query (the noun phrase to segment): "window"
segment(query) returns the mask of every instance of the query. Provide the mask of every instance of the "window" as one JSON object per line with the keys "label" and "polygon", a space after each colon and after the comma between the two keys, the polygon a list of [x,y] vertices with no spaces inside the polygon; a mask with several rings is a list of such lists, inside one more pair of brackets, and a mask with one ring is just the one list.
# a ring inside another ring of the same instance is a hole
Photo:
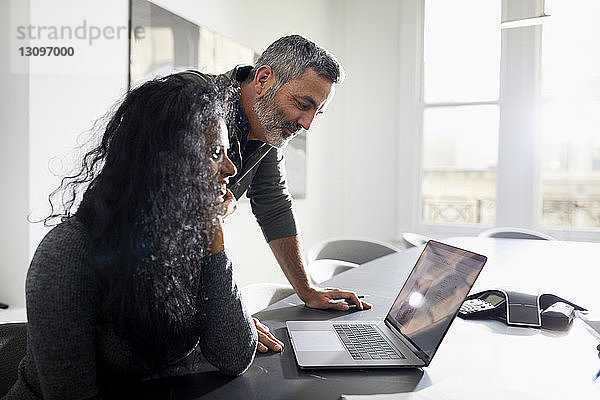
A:
{"label": "window", "polygon": [[546,0],[545,11],[551,16],[515,27],[501,29],[500,21],[526,18],[544,13],[544,0],[503,1],[499,0],[422,0],[414,11],[420,15],[422,42],[414,52],[423,61],[414,65],[423,86],[415,92],[420,119],[415,121],[420,149],[418,187],[419,221],[413,221],[413,229],[426,233],[455,233],[480,230],[487,226],[518,226],[546,230],[560,238],[583,239],[600,238],[600,226],[600,39],[600,4],[595,0],[580,0],[573,2]]}
{"label": "window", "polygon": [[498,107],[500,55],[500,31],[497,24],[500,19],[500,1],[460,0],[449,2],[445,0],[428,0],[425,4],[424,77],[422,180],[422,221],[437,223],[482,223],[493,224],[495,220],[496,173],[499,113]]}
{"label": "window", "polygon": [[541,156],[542,212],[541,225],[552,227],[566,227],[581,228],[600,227],[600,24],[600,3],[596,0],[580,0],[576,2],[546,1],[553,19],[543,26],[542,41],[542,71]]}

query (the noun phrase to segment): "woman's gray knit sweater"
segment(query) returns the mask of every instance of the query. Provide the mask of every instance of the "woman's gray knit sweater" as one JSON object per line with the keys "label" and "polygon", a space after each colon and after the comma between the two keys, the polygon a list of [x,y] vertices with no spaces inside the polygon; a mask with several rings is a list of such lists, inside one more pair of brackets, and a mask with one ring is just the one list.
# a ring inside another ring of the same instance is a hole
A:
{"label": "woman's gray knit sweater", "polygon": [[[17,381],[5,399],[77,399],[96,398],[103,392],[105,381],[98,378],[102,376],[120,377],[125,380],[132,376],[139,380],[143,370],[131,344],[106,317],[100,318],[98,314],[102,297],[98,280],[86,259],[86,229],[76,217],[63,222],[48,233],[39,246],[30,265],[26,285],[28,328],[27,354],[20,364]],[[190,315],[189,319],[199,319],[198,330],[192,334],[198,338],[198,345],[184,350],[180,355],[188,373],[194,371],[195,364],[207,361],[226,374],[236,375],[245,371],[252,362],[257,347],[257,334],[252,320],[243,305],[233,278],[231,261],[224,251],[204,258],[200,269],[201,279],[196,315]],[[164,374],[182,373],[181,367],[168,369]]]}

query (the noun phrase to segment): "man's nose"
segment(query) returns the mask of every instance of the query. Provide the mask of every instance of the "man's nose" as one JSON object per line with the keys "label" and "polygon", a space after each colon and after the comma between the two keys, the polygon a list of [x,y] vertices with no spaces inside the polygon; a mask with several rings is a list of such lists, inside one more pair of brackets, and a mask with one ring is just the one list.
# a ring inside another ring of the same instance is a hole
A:
{"label": "man's nose", "polygon": [[303,113],[298,121],[299,124],[307,131],[309,130],[313,120],[316,114],[316,111],[311,111]]}

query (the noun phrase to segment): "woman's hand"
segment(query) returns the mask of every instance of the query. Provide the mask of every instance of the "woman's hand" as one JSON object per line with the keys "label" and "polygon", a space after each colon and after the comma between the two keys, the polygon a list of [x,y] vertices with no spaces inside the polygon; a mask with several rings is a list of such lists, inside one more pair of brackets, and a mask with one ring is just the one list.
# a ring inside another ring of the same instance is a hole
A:
{"label": "woman's hand", "polygon": [[283,351],[284,344],[271,333],[268,327],[260,322],[257,318],[253,318],[257,331],[259,341],[257,345],[257,352],[264,353],[270,350],[277,352]]}
{"label": "woman's hand", "polygon": [[217,206],[217,223],[214,231],[210,250],[210,254],[215,254],[219,252],[224,250],[224,246],[223,223],[224,218],[233,213],[237,208],[237,202],[231,191],[227,188],[227,193],[225,194],[223,202]]}
{"label": "woman's hand", "polygon": [[209,250],[209,254],[215,254],[219,252],[224,250],[223,222],[222,217],[218,216],[217,219],[217,223],[214,230],[213,235],[211,242],[211,246]]}

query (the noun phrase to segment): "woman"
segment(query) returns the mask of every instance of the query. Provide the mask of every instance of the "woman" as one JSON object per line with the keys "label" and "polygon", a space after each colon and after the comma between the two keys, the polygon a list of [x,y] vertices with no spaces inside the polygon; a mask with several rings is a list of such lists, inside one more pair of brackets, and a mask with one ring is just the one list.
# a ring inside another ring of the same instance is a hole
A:
{"label": "woman", "polygon": [[[56,193],[61,194],[64,211],[51,213],[46,222],[59,218],[63,221],[45,236],[34,255],[27,277],[28,350],[19,368],[18,380],[6,398],[91,398],[103,396],[146,378],[193,372],[204,358],[224,373],[234,375],[242,373],[252,362],[257,344],[257,331],[242,304],[232,277],[232,265],[224,249],[221,220],[233,207],[234,199],[225,184],[236,171],[226,154],[229,145],[226,126],[230,90],[216,81],[200,82],[187,79],[181,75],[172,75],[143,84],[129,93],[108,122],[100,144],[85,155],[80,173],[64,179]],[[71,210],[82,187],[86,187],[77,211],[71,216]]]}

